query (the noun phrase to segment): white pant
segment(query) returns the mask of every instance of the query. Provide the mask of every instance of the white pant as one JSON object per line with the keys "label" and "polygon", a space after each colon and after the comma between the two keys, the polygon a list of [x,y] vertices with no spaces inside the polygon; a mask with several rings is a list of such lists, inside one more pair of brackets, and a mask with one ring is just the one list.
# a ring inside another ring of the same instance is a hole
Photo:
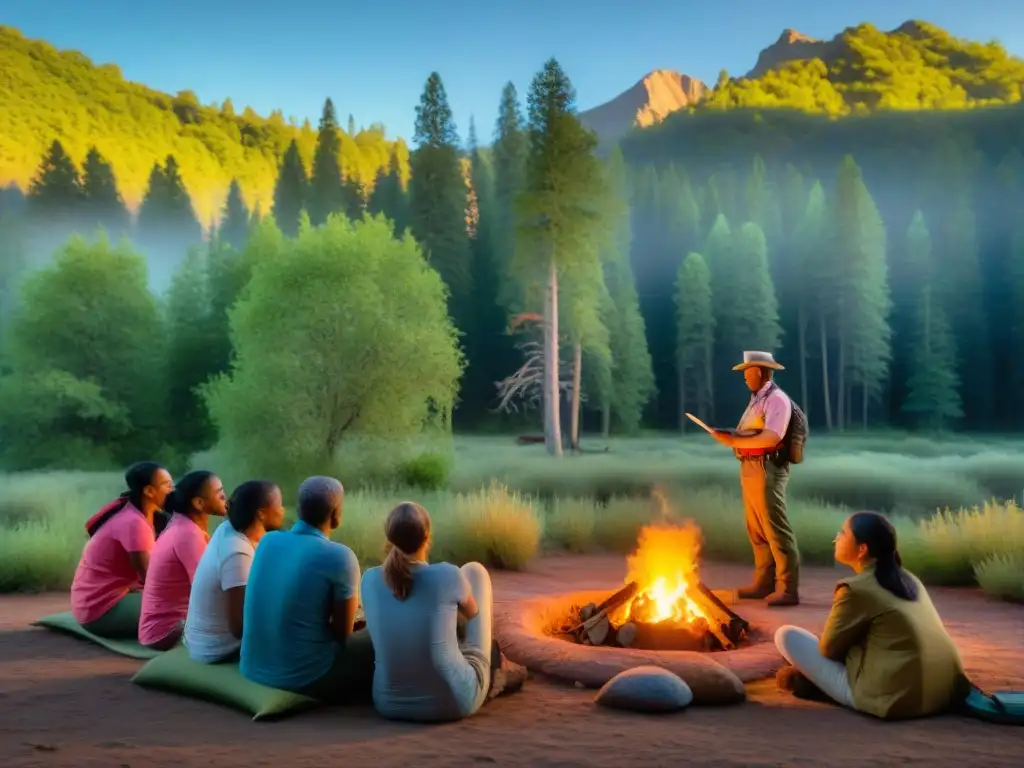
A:
{"label": "white pant", "polygon": [[777,630],[774,638],[776,646],[783,657],[824,693],[839,704],[854,709],[853,698],[846,669],[844,664],[825,658],[819,651],[819,641],[816,636],[800,627],[785,625]]}

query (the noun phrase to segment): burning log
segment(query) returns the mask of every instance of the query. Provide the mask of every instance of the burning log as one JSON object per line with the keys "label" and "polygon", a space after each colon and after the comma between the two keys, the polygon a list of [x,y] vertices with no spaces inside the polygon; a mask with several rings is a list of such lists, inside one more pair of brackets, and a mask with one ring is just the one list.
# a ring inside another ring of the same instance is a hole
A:
{"label": "burning log", "polygon": [[577,643],[596,646],[614,646],[652,650],[686,650],[700,652],[734,649],[745,638],[749,624],[729,609],[701,582],[686,594],[699,610],[701,617],[684,622],[670,620],[660,621],[644,621],[628,614],[620,619],[623,623],[617,626],[612,619],[617,611],[638,596],[639,588],[637,582],[631,582],[599,604],[589,603],[581,607],[574,607],[573,614],[556,634],[567,636]]}

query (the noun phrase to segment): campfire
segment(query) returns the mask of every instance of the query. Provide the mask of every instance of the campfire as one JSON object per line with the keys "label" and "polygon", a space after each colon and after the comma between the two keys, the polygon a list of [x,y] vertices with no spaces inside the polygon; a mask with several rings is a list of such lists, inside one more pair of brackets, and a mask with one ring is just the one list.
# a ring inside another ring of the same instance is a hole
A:
{"label": "campfire", "polygon": [[662,522],[644,527],[639,534],[636,550],[627,558],[628,572],[625,586],[600,603],[573,607],[567,621],[554,632],[580,644],[659,650],[719,651],[733,649],[746,639],[749,624],[731,611],[700,579],[699,562],[701,535],[695,523],[678,525]]}

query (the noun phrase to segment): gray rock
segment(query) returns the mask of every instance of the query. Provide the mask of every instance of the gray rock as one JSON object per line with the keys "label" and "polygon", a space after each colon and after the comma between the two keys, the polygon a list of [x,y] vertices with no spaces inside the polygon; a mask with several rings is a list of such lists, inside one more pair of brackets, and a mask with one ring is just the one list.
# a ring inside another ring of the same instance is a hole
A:
{"label": "gray rock", "polygon": [[600,689],[595,698],[595,703],[606,707],[646,713],[663,713],[680,711],[690,705],[693,700],[693,693],[687,684],[677,675],[659,667],[651,666],[641,666],[621,672],[610,680]]}

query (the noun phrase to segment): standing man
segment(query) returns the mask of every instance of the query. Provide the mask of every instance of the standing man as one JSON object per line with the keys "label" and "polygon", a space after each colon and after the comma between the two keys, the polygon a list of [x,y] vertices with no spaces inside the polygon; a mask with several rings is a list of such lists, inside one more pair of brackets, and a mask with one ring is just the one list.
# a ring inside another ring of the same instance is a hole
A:
{"label": "standing man", "polygon": [[740,475],[747,530],[753,551],[755,570],[753,584],[737,591],[738,599],[764,599],[769,607],[798,606],[799,556],[796,539],[788,521],[786,511],[786,489],[789,478],[789,458],[783,442],[790,424],[793,408],[791,400],[772,379],[775,370],[785,370],[768,351],[745,351],[742,362],[732,368],[742,372],[752,396],[736,430],[715,430],[714,435],[718,441],[733,449],[741,464]]}

